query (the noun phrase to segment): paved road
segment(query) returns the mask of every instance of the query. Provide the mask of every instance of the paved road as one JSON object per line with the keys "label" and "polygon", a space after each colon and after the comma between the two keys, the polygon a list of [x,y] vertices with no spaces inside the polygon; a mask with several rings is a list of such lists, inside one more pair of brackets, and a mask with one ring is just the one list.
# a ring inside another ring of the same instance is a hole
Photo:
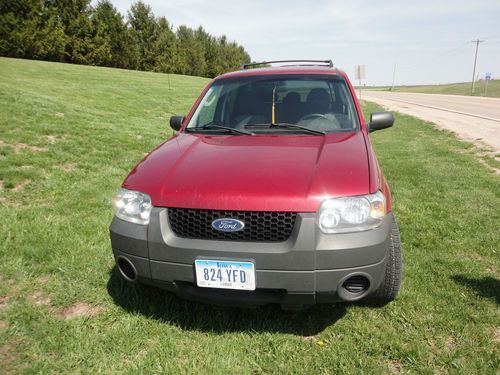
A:
{"label": "paved road", "polygon": [[452,131],[462,138],[489,147],[495,152],[500,152],[500,98],[489,98],[448,95],[390,92],[366,90],[362,92],[362,99],[375,102],[389,109],[421,118],[435,123],[441,127]]}

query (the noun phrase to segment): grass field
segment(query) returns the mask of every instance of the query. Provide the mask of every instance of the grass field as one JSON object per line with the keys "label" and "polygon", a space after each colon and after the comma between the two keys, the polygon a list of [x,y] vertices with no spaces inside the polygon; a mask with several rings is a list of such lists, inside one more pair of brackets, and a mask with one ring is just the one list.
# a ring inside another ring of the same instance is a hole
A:
{"label": "grass field", "polygon": [[[0,373],[49,373],[288,374],[367,374],[410,373],[495,374],[500,366],[499,264],[500,178],[485,168],[471,152],[472,146],[415,118],[397,114],[395,128],[372,134],[381,165],[391,185],[405,253],[405,274],[401,293],[396,302],[380,308],[356,305],[318,306],[303,312],[283,312],[275,305],[253,310],[216,307],[184,301],[162,291],[121,281],[114,269],[107,229],[112,216],[111,198],[130,169],[151,149],[170,135],[167,125],[170,113],[186,113],[206,79],[1,58],[0,63],[0,313]],[[380,109],[369,103],[364,106],[366,113]]]}
{"label": "grass field", "polygon": [[[457,83],[433,85],[396,86],[395,86],[393,91],[398,92],[426,93],[435,94],[441,94],[464,95],[468,96],[471,95],[471,82],[465,82],[463,83]],[[485,80],[481,80],[476,82],[474,96],[500,97],[500,80],[491,80],[488,84],[486,96],[485,93]],[[390,87],[386,86],[382,87],[370,87],[372,88],[386,91],[390,91]]]}

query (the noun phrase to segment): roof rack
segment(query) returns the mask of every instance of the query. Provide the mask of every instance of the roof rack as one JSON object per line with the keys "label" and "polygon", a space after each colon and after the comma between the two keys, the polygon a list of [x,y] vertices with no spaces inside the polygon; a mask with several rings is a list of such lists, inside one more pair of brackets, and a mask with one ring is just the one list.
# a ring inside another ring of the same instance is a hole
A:
{"label": "roof rack", "polygon": [[266,65],[280,63],[293,63],[286,66],[309,66],[307,65],[316,66],[322,66],[333,67],[333,62],[330,58],[330,60],[284,60],[266,61],[246,64],[242,65],[242,69],[247,69],[251,67],[262,65]]}

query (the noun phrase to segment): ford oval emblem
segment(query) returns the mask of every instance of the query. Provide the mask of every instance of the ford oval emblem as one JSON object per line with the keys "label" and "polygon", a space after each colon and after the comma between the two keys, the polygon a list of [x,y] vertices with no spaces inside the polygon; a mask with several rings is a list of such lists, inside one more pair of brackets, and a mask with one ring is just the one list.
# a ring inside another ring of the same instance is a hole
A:
{"label": "ford oval emblem", "polygon": [[220,218],[222,219],[217,219],[213,221],[212,222],[212,228],[219,231],[226,232],[235,232],[243,230],[245,226],[245,223],[239,220],[234,219],[230,218]]}

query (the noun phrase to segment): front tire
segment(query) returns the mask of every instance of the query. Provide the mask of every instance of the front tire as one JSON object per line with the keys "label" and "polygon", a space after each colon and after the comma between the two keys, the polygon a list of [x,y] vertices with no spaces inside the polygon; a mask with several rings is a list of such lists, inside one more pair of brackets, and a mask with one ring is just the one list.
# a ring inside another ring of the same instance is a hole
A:
{"label": "front tire", "polygon": [[376,291],[368,298],[378,304],[384,305],[394,300],[396,297],[399,291],[401,283],[403,270],[402,259],[402,252],[399,229],[395,218],[393,215],[391,227],[391,238],[388,258],[384,278],[377,291]]}

